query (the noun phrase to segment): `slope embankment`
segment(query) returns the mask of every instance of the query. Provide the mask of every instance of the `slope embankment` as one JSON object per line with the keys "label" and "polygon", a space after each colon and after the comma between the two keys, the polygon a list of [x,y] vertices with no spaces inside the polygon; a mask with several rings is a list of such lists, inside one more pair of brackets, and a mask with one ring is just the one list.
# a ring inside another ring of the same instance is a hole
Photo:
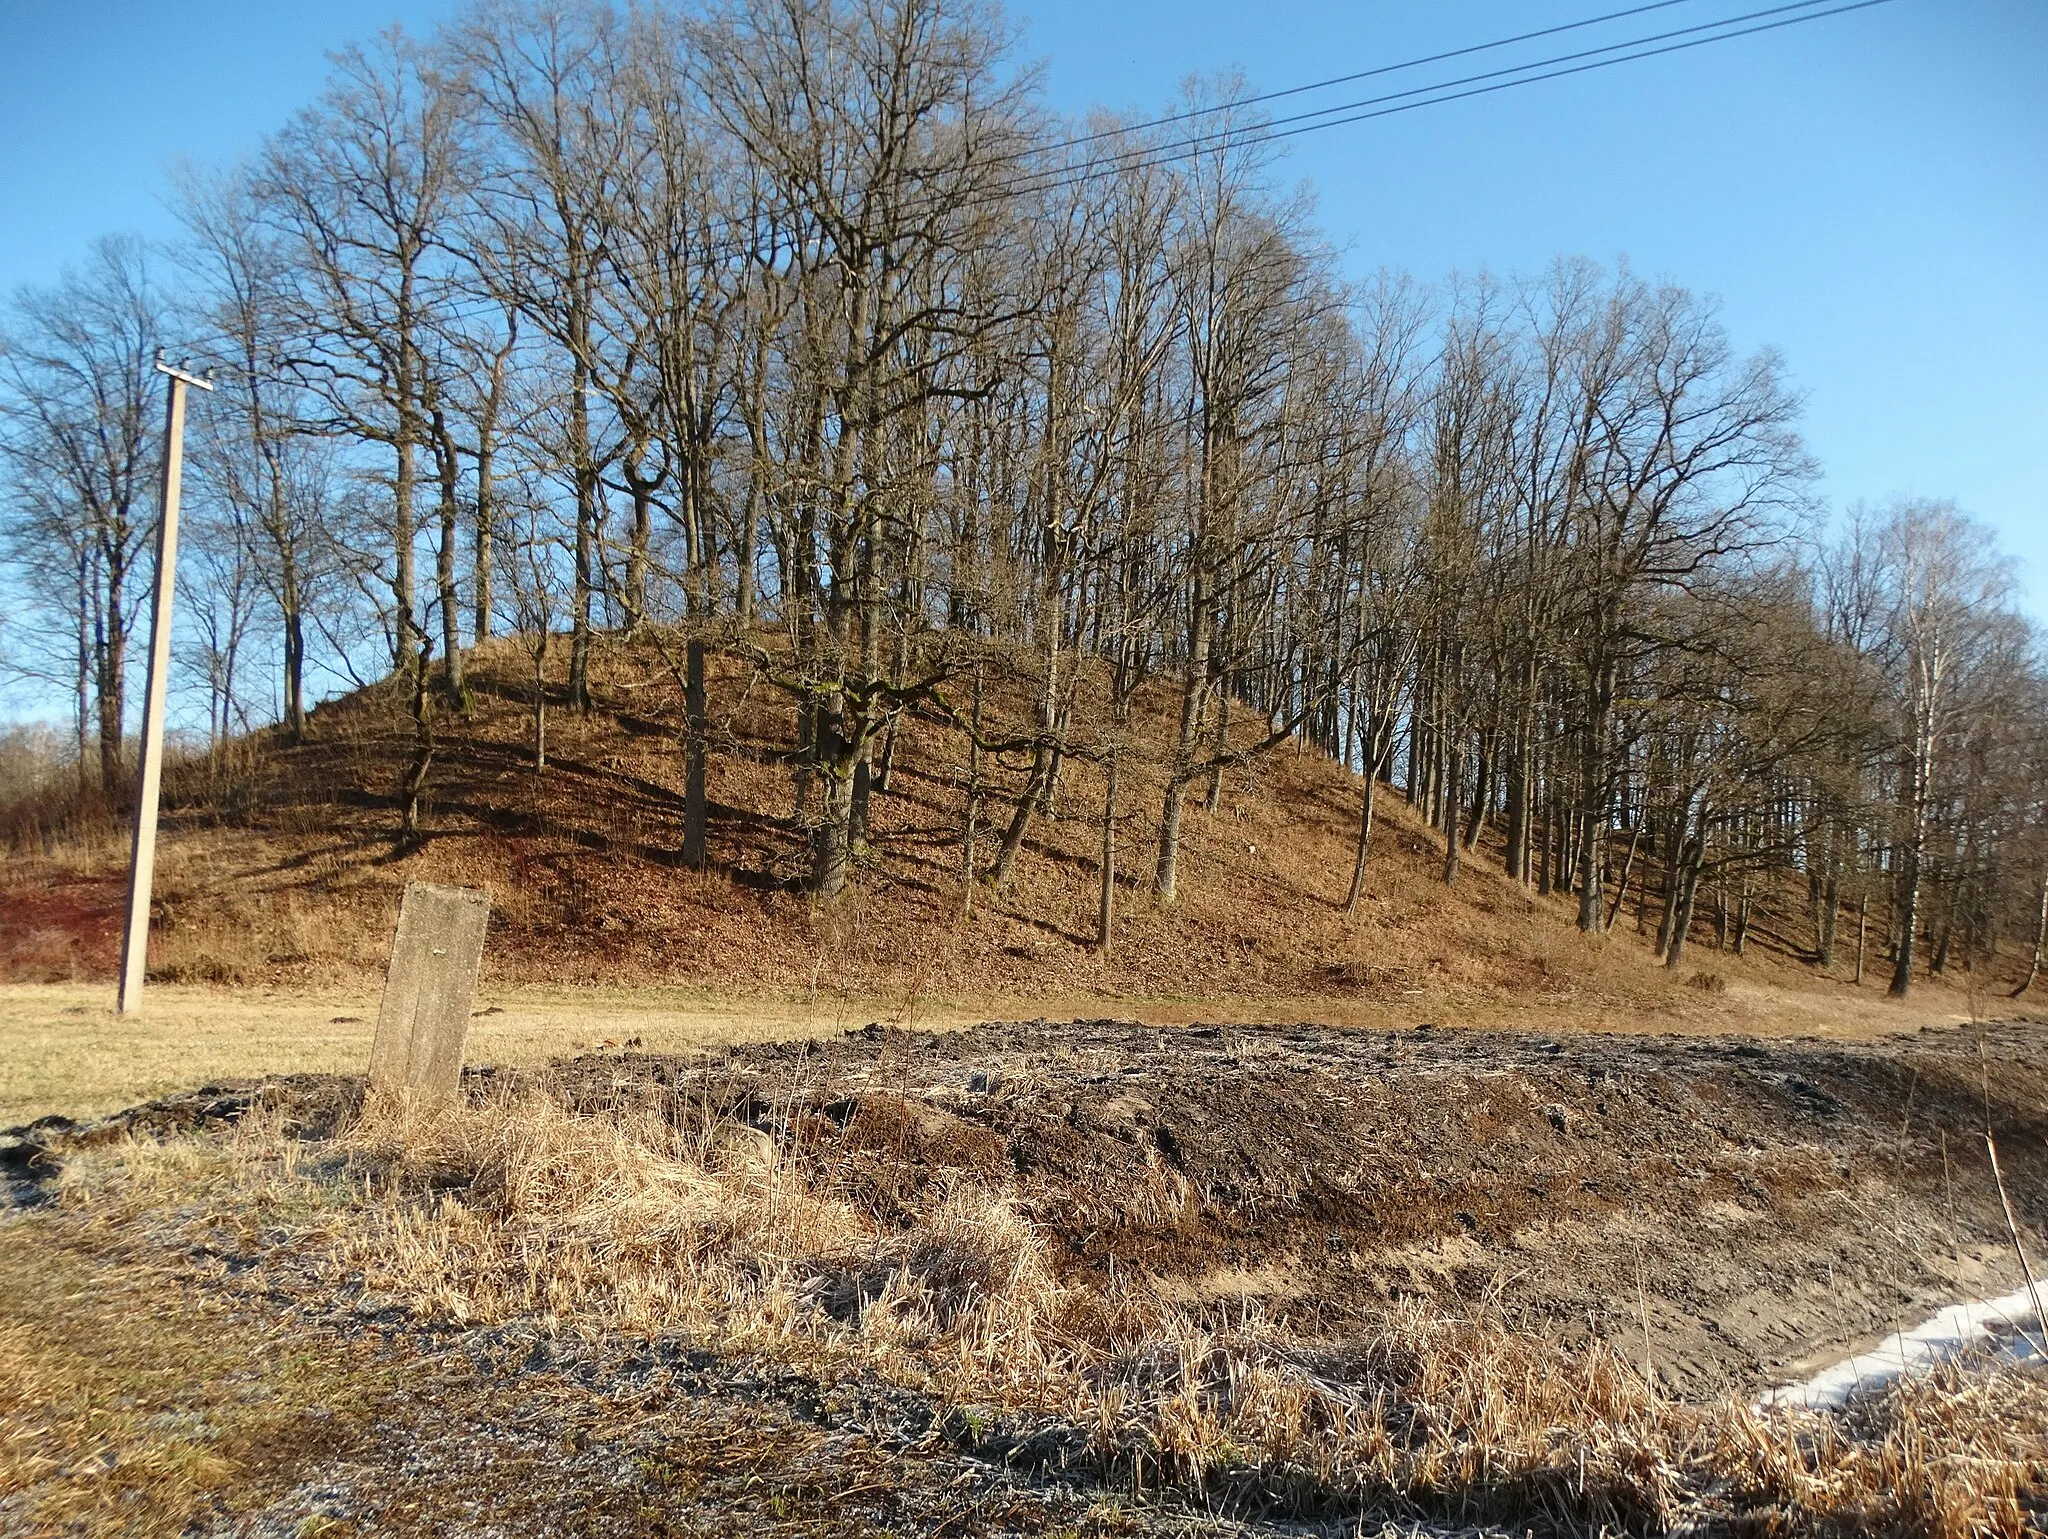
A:
{"label": "slope embankment", "polygon": [[[183,764],[171,778],[152,967],[161,980],[303,989],[373,983],[406,879],[485,885],[495,901],[486,977],[497,985],[678,985],[740,995],[950,1003],[999,1015],[1020,1001],[1077,1007],[1110,997],[1157,1017],[1305,1018],[1364,1023],[1514,1023],[1705,1030],[1873,1030],[1971,1014],[1973,993],[1996,997],[1990,977],[1952,972],[1903,1009],[1851,981],[1849,957],[1824,974],[1807,959],[1804,891],[1767,886],[1755,905],[1744,956],[1720,948],[1712,894],[1703,895],[1686,965],[1669,973],[1650,954],[1658,914],[1653,860],[1636,861],[1610,936],[1579,936],[1569,896],[1540,896],[1505,877],[1491,830],[1444,882],[1440,837],[1384,788],[1361,903],[1346,910],[1362,782],[1338,764],[1296,743],[1232,766],[1190,798],[1176,903],[1156,903],[1148,886],[1176,700],[1165,682],[1140,695],[1113,828],[1120,875],[1111,948],[1098,946],[1104,770],[1070,755],[1002,885],[961,880],[971,753],[965,736],[934,713],[903,717],[849,894],[823,905],[802,893],[808,801],[792,702],[732,658],[714,658],[709,685],[708,862],[695,870],[682,861],[683,709],[664,646],[611,641],[598,653],[593,710],[569,712],[551,683],[546,769],[535,771],[529,659],[505,641],[476,649],[468,710],[438,714],[421,841],[397,847],[397,793],[415,738],[399,692],[387,682],[320,706],[301,744],[263,733]],[[126,849],[117,821],[76,815],[17,830],[1,879],[0,977],[69,982],[111,976]],[[1027,776],[1022,757],[981,755],[978,868],[986,874]],[[1030,681],[995,668],[986,682],[987,731],[1027,729],[1034,698]],[[1095,679],[1084,672],[1075,720],[1089,720]]]}

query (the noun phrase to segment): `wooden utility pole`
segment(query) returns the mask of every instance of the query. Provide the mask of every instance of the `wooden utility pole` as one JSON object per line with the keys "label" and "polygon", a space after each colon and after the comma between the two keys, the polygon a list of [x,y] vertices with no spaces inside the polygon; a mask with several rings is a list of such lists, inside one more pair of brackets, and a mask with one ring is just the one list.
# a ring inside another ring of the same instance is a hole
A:
{"label": "wooden utility pole", "polygon": [[166,363],[159,353],[154,367],[169,378],[161,505],[154,584],[151,641],[142,724],[129,890],[117,1008],[122,1015],[138,1011],[144,982],[162,763],[182,471],[182,452],[187,386],[212,391],[212,381]]}

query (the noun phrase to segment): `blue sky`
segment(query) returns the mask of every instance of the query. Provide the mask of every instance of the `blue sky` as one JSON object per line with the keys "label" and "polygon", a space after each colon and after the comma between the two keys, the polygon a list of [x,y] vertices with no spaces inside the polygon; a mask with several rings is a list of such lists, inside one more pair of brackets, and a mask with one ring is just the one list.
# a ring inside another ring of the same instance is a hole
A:
{"label": "blue sky", "polygon": [[[1454,270],[1536,271],[1558,253],[1617,260],[1718,296],[1738,343],[1779,347],[1807,401],[1806,434],[1827,475],[1820,491],[1835,505],[1901,493],[1950,497],[1997,529],[2017,559],[2031,612],[2048,622],[2048,0],[1894,0],[1854,15],[1296,139],[1284,169],[1317,188],[1323,226],[1358,271],[1393,265],[1432,281]],[[180,157],[225,160],[247,150],[320,87],[325,50],[396,20],[424,31],[452,7],[440,0],[194,0],[180,7],[115,0],[0,0],[0,293],[51,279],[100,232],[168,234],[163,169]],[[1035,0],[1010,7],[1059,107],[1162,108],[1184,75],[1240,66],[1257,89],[1275,89],[1624,7],[1625,0],[1473,0],[1351,4]],[[1761,8],[1770,0],[1689,0],[1654,15],[1550,42],[1555,51]]]}

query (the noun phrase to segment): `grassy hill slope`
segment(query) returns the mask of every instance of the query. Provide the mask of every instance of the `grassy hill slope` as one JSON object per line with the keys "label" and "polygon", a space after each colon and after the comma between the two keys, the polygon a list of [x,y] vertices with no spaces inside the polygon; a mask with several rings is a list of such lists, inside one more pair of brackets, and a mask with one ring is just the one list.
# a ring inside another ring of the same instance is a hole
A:
{"label": "grassy hill slope", "polygon": [[[935,717],[906,717],[853,891],[826,905],[805,897],[792,702],[729,658],[712,661],[709,865],[699,872],[681,862],[682,699],[660,647],[612,640],[596,656],[592,713],[549,709],[549,768],[534,773],[528,657],[510,642],[487,643],[472,654],[472,709],[440,716],[423,844],[398,852],[395,794],[413,735],[396,687],[377,685],[320,707],[302,745],[265,733],[176,766],[168,782],[154,971],[187,981],[304,986],[375,977],[406,879],[483,884],[495,900],[487,967],[499,982],[680,985],[716,991],[964,1001],[1119,1002],[1119,1012],[1245,1017],[1302,1014],[1335,1021],[1495,1021],[1714,1028],[1866,1029],[1970,1011],[1973,991],[2004,1004],[1986,976],[1937,981],[1905,1008],[1883,1002],[1876,967],[1863,987],[1820,974],[1797,953],[1808,923],[1790,893],[1764,901],[1745,957],[1719,952],[1706,894],[1686,965],[1667,974],[1640,931],[1658,915],[1640,869],[1613,935],[1590,941],[1572,928],[1573,899],[1537,896],[1505,878],[1488,839],[1446,887],[1439,842],[1394,792],[1385,793],[1361,912],[1344,913],[1361,782],[1327,757],[1292,744],[1226,773],[1215,812],[1190,802],[1178,904],[1162,909],[1148,894],[1153,842],[1176,700],[1165,683],[1140,698],[1119,826],[1120,915],[1109,955],[1094,946],[1101,831],[1101,769],[1069,759],[1049,817],[1038,819],[1003,890],[978,883],[969,917],[959,873],[968,741]],[[35,819],[18,809],[1,887],[0,973],[16,981],[111,976],[127,847],[118,818],[84,809],[43,809]],[[1029,684],[991,675],[985,704],[991,726],[1029,720]],[[983,824],[999,830],[1023,776],[1022,765],[987,764]]]}

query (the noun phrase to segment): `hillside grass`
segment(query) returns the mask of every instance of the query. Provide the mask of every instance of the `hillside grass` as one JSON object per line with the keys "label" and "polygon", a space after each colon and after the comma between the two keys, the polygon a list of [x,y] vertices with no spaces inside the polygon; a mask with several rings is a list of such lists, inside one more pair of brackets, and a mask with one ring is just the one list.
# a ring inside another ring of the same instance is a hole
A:
{"label": "hillside grass", "polygon": [[[412,727],[388,684],[319,707],[305,744],[264,733],[183,763],[170,778],[150,969],[161,983],[262,992],[278,1020],[250,1019],[257,1033],[309,1030],[307,1066],[318,1062],[322,999],[348,1001],[329,1013],[370,1015],[403,883],[419,878],[488,887],[493,900],[485,988],[578,990],[571,1034],[635,990],[682,990],[749,1019],[1114,1012],[1166,1019],[1278,1019],[1704,1031],[1869,1032],[2010,1009],[2011,958],[1928,981],[1906,1005],[1887,1002],[1875,945],[1864,984],[1852,984],[1853,914],[1831,975],[1808,961],[1804,882],[1764,883],[1746,957],[1715,951],[1714,894],[1703,891],[1685,966],[1669,973],[1652,958],[1656,870],[1645,851],[1611,935],[1581,937],[1571,896],[1540,897],[1506,878],[1492,830],[1466,858],[1455,887],[1441,881],[1441,838],[1385,787],[1361,912],[1344,912],[1361,781],[1322,755],[1294,743],[1226,772],[1213,813],[1192,788],[1177,904],[1160,906],[1148,889],[1175,693],[1161,680],[1140,697],[1120,807],[1118,924],[1107,956],[1095,944],[1103,771],[1083,758],[1067,760],[1050,817],[1037,819],[1005,889],[977,882],[970,915],[959,868],[968,743],[938,718],[906,716],[852,890],[828,905],[806,897],[793,705],[729,657],[711,667],[710,865],[699,872],[681,864],[682,699],[658,646],[607,639],[596,656],[596,709],[584,717],[550,704],[550,768],[534,774],[524,653],[505,641],[474,649],[469,711],[441,716],[423,846],[398,851],[394,797]],[[106,806],[43,803],[13,811],[0,879],[0,977],[16,983],[99,985],[114,972],[126,837]],[[1022,761],[986,763],[980,854],[985,866],[1024,774]],[[1025,729],[1031,685],[995,666],[987,678],[988,731]],[[1085,670],[1079,721],[1102,680]]]}

